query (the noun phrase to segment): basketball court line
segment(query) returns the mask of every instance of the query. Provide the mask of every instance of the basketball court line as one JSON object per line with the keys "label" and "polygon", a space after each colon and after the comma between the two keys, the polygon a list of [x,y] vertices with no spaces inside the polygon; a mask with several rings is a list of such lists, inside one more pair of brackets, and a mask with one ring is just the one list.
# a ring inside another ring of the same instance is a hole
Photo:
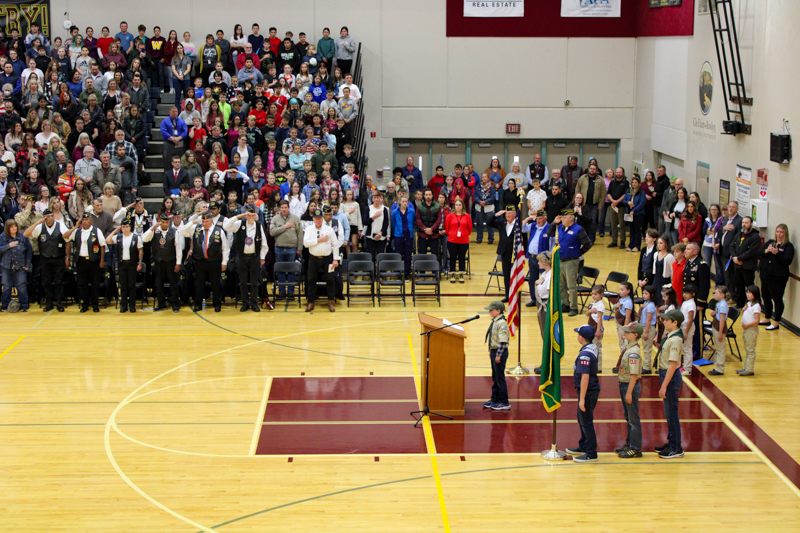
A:
{"label": "basketball court line", "polygon": [[[567,461],[559,463],[549,463],[533,465],[524,465],[471,470],[441,474],[442,477],[465,475],[489,472],[538,468],[562,468],[567,467],[574,468],[601,469],[605,467],[619,467],[643,465],[656,465],[670,467],[707,464],[720,465],[763,464],[763,461],[753,461],[695,462],[691,463],[675,461],[660,461],[623,462],[617,463],[595,463],[585,465]],[[428,479],[433,476],[421,476],[417,477],[401,479],[357,487],[311,497],[280,505],[255,512],[212,526],[212,528],[219,528],[270,512],[330,497],[358,491]]]}
{"label": "basketball court line", "polygon": [[[435,482],[444,528],[446,533],[450,533],[450,526],[442,486],[441,478],[436,457],[436,452],[435,441],[430,423],[429,417],[425,416],[423,422],[423,427],[425,434],[425,440],[428,453],[431,457],[433,476]],[[418,399],[418,404],[421,403],[420,375],[415,355],[411,335],[407,333],[407,336],[414,373],[414,381]]]}
{"label": "basketball court line", "polygon": [[[121,436],[135,442],[138,442],[123,433],[116,424],[116,416],[140,391],[156,381],[180,369],[212,357],[238,349],[266,342],[265,340],[258,340],[240,346],[223,349],[181,364],[160,374],[136,388],[121,402],[116,407],[106,422],[104,434],[104,445],[108,459],[119,476],[137,493],[152,504],[178,519],[209,533],[217,533],[212,529],[208,528],[184,516],[161,503],[142,490],[126,475],[117,462],[111,450],[110,439],[111,429]],[[402,320],[392,320],[331,327],[312,331],[317,332],[365,326],[372,326],[389,323],[399,322]],[[277,337],[272,340],[297,336],[304,334],[300,332]],[[208,322],[215,325],[211,322],[201,317]],[[22,340],[23,336],[17,341]]]}
{"label": "basketball court line", "polygon": [[745,445],[758,455],[761,460],[770,467],[775,474],[800,498],[800,490],[760,449],[713,403],[709,399],[690,379],[683,380],[687,385],[727,426]]}
{"label": "basketball court line", "polygon": [[1,359],[22,341],[26,336],[27,335],[22,335],[10,346],[0,354],[0,359]]}
{"label": "basketball court line", "polygon": [[261,402],[258,417],[255,424],[253,437],[251,443],[249,454],[251,456],[255,455],[260,434],[263,426],[263,422],[267,406],[268,398],[273,379],[270,376],[267,380]]}

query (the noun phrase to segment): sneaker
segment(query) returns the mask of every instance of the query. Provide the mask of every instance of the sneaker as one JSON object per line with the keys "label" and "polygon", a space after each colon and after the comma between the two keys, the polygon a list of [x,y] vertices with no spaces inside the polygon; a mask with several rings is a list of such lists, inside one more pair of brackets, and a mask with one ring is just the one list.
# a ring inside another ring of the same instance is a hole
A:
{"label": "sneaker", "polygon": [[740,370],[736,370],[737,375],[738,374],[741,374],[745,372],[745,369],[738,369]]}
{"label": "sneaker", "polygon": [[772,331],[780,329],[780,326],[778,325],[771,325],[767,327],[764,329],[767,331]]}
{"label": "sneaker", "polygon": [[464,273],[460,273],[459,276],[459,283],[465,283],[465,275]]}
{"label": "sneaker", "polygon": [[628,448],[618,454],[619,457],[624,459],[631,458],[639,458],[643,456],[642,451],[632,448]]}
{"label": "sneaker", "polygon": [[655,452],[660,453],[667,451],[670,449],[669,444],[663,444],[665,445],[655,447],[654,450]]}
{"label": "sneaker", "polygon": [[629,449],[629,447],[627,444],[620,447],[616,448],[615,448],[614,452],[618,454],[619,454]]}
{"label": "sneaker", "polygon": [[483,403],[483,407],[487,409],[491,409],[494,402],[492,400],[486,401],[488,402]]}
{"label": "sneaker", "polygon": [[570,455],[577,456],[579,456],[585,454],[585,451],[579,448],[566,448],[565,452]]}
{"label": "sneaker", "polygon": [[712,369],[708,374],[708,375],[713,376],[720,376],[725,374],[723,372],[719,372],[715,369]]}
{"label": "sneaker", "polygon": [[8,311],[7,307],[0,307],[0,312],[6,312]]}
{"label": "sneaker", "polygon": [[668,449],[663,451],[658,454],[659,458],[666,459],[681,458],[685,455],[683,450],[677,451],[670,449]]}
{"label": "sneaker", "polygon": [[450,283],[452,284],[456,283],[456,275],[455,273],[451,273],[450,276]]}
{"label": "sneaker", "polygon": [[746,371],[739,374],[741,376],[753,376],[754,374],[754,372],[750,371],[751,372]]}
{"label": "sneaker", "polygon": [[505,404],[499,403],[496,403],[492,404],[491,409],[496,410],[510,410],[511,408],[509,403],[503,403]]}
{"label": "sneaker", "polygon": [[599,458],[595,455],[596,456],[589,456],[588,454],[584,454],[573,458],[573,461],[578,463],[591,462],[597,462]]}

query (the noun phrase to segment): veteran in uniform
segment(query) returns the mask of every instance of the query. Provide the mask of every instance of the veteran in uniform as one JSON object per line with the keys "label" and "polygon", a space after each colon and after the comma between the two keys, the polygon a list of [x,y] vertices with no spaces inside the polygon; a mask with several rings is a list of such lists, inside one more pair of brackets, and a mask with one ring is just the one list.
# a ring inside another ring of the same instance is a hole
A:
{"label": "veteran in uniform", "polygon": [[510,410],[510,406],[505,375],[505,368],[508,356],[508,346],[510,335],[508,324],[504,315],[505,307],[504,303],[500,301],[494,301],[485,309],[489,311],[492,321],[486,333],[485,340],[489,345],[490,359],[492,371],[492,392],[491,399],[483,404],[484,408],[496,410]]}

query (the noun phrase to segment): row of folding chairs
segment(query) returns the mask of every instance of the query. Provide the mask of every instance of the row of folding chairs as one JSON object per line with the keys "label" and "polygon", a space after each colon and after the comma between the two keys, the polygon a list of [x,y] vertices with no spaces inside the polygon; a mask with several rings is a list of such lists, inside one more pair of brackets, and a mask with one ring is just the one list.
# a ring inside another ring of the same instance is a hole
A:
{"label": "row of folding chairs", "polygon": [[[368,301],[374,305],[377,297],[379,307],[384,299],[399,299],[405,306],[407,293],[406,286],[405,265],[400,254],[394,253],[378,254],[374,263],[370,253],[352,253],[341,263],[342,283],[346,285],[345,297],[349,308],[351,302]],[[410,279],[412,301],[415,306],[418,300],[433,299],[441,306],[440,264],[434,254],[415,254],[412,258],[412,266]],[[287,293],[290,289],[300,306],[303,293],[304,282],[301,262],[277,262],[274,267],[274,279],[272,289],[274,300],[279,292]],[[324,276],[317,282],[321,286],[325,285]],[[279,281],[283,274],[287,274],[286,281]],[[294,275],[295,281],[289,281],[288,275]]]}

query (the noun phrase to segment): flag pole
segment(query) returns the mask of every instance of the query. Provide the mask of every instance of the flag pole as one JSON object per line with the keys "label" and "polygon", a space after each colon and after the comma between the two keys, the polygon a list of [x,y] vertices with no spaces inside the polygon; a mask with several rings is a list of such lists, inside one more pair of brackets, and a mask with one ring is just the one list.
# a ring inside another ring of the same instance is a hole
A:
{"label": "flag pole", "polygon": [[558,410],[553,410],[553,417],[552,444],[550,450],[546,450],[541,452],[541,457],[546,460],[556,461],[559,460],[563,460],[567,454],[565,452],[557,449],[556,438],[557,414]]}
{"label": "flag pole", "polygon": [[[541,457],[546,460],[551,461],[557,461],[564,460],[566,456],[565,452],[557,449],[557,415],[558,409],[553,409],[553,416],[552,441],[550,450],[541,451]],[[555,234],[555,247],[558,248],[558,232],[556,229]],[[552,308],[552,303],[556,295],[550,294],[550,303]],[[560,294],[558,294],[559,300],[558,305],[561,306],[560,298]]]}
{"label": "flag pole", "polygon": [[[521,302],[518,302],[518,306],[517,314],[519,325],[517,329],[518,347],[518,361],[516,367],[506,372],[510,375],[520,376],[527,375],[531,372],[521,365],[521,343],[522,307]],[[520,233],[520,240],[522,235],[521,226],[522,221],[518,219],[521,217],[522,209],[522,196],[520,195],[520,199],[517,224],[518,224]],[[519,293],[515,296],[519,299]],[[532,293],[531,298],[535,297]]]}

